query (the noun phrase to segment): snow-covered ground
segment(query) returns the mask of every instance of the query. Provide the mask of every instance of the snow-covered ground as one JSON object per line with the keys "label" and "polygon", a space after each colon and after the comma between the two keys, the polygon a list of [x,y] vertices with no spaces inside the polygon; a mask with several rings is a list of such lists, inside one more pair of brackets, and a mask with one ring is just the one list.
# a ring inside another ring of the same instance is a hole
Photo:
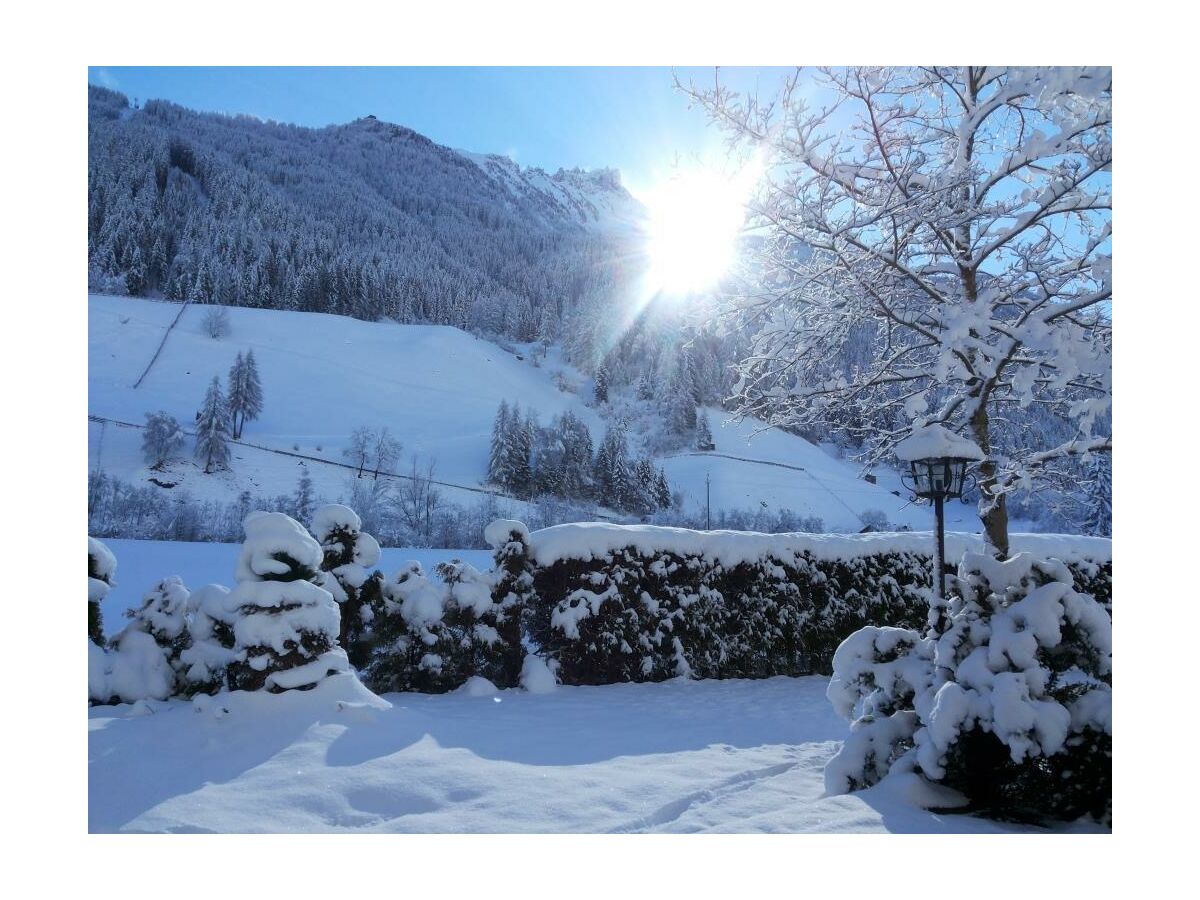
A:
{"label": "snow-covered ground", "polygon": [[930,814],[908,802],[904,781],[887,782],[861,793],[825,798],[821,770],[847,732],[825,697],[826,680],[820,677],[563,687],[550,694],[530,694],[520,690],[386,695],[386,707],[342,675],[311,691],[275,695],[234,693],[209,700],[92,708],[89,712],[89,831],[258,832],[631,832],[654,831],[829,832],[995,832],[1036,830],[966,816]]}
{"label": "snow-covered ground", "polygon": [[[588,381],[552,354],[542,365],[450,327],[370,323],[339,316],[238,308],[228,310],[233,333],[216,341],[203,333],[201,308],[190,308],[179,321],[139,389],[133,388],[179,310],[178,304],[125,297],[89,297],[89,415],[141,425],[147,412],[163,409],[189,428],[212,375],[225,377],[237,353],[253,348],[262,379],[266,405],[261,419],[247,425],[244,442],[327,460],[330,464],[306,461],[317,494],[331,500],[348,494],[343,452],[352,431],[360,425],[386,425],[404,446],[404,471],[411,453],[436,461],[436,478],[464,489],[442,488],[452,502],[473,503],[485,476],[493,421],[501,399],[538,411],[543,425],[555,414],[571,409],[586,422],[599,442],[605,423],[585,401]],[[752,420],[723,427],[724,412],[708,410],[716,447],[713,455],[676,455],[662,461],[673,487],[683,493],[688,508],[702,510],[709,475],[714,509],[789,509],[799,516],[819,516],[829,531],[858,531],[863,510],[882,510],[893,524],[928,529],[933,516],[927,507],[910,505],[894,474],[881,472],[877,486],[860,479],[858,467],[798,437],[775,430],[755,434],[762,424]],[[190,458],[175,460],[162,472],[151,472],[141,459],[141,430],[89,422],[89,466],[141,485],[153,477],[200,498],[234,499],[243,489],[265,497],[294,492],[302,460],[242,444],[233,446],[232,470],[205,475]],[[950,504],[947,525],[956,530],[979,530],[973,507]],[[508,513],[520,517],[524,504],[508,500]],[[558,376],[583,392],[559,389]]]}
{"label": "snow-covered ground", "polygon": [[[194,590],[210,583],[233,585],[235,566],[242,545],[236,544],[105,539],[104,543],[117,559],[115,585],[100,604],[106,634],[112,635],[126,625],[125,610],[139,607],[146,592],[165,577],[178,574],[189,589]],[[473,550],[411,548],[383,548],[377,568],[389,576],[410,560],[417,560],[430,575],[438,562],[459,558],[480,569],[489,569],[494,566],[491,551]]]}

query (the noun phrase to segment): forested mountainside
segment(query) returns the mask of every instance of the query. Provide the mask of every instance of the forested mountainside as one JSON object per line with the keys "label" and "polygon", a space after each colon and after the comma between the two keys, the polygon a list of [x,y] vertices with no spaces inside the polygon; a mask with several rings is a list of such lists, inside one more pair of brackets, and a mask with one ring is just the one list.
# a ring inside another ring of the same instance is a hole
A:
{"label": "forested mountainside", "polygon": [[642,210],[612,172],[522,170],[507,159],[459,152],[439,145],[411,130],[367,116],[345,125],[313,129],[237,116],[194,112],[161,100],[134,109],[123,94],[89,85],[89,172],[88,205],[89,279],[91,289],[242,306],[336,313],[362,318],[455,325],[528,340],[557,337],[563,325],[589,296],[610,294],[624,276],[621,265]]}

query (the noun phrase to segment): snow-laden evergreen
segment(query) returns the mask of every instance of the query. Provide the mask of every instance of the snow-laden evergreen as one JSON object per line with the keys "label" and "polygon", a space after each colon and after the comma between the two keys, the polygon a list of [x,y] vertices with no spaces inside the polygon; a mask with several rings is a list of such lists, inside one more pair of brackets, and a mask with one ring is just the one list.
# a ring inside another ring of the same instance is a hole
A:
{"label": "snow-laden evergreen", "polygon": [[1105,819],[1111,817],[1112,625],[1109,612],[1093,597],[1076,591],[1074,577],[1063,562],[1022,553],[1002,562],[987,554],[965,553],[944,617],[932,608],[928,630],[867,626],[847,638],[836,651],[828,697],[837,711],[852,722],[850,735],[826,768],[826,786],[832,794],[869,787],[890,773],[916,773],[961,795],[957,802],[997,815],[1073,819],[1086,814]]}
{"label": "snow-laden evergreen", "polygon": [[231,436],[236,439],[241,438],[246,422],[255,420],[260,416],[263,408],[263,399],[261,383],[252,347],[244,357],[239,351],[229,372],[227,383],[227,399]]}
{"label": "snow-laden evergreen", "polygon": [[337,646],[340,623],[339,607],[330,592],[315,582],[324,581],[320,569],[323,559],[323,549],[298,522],[280,513],[254,512],[245,521],[246,538],[235,571],[237,583],[229,598],[239,611],[233,628],[237,658],[231,674],[232,686],[244,690],[264,689],[275,691],[312,687],[333,674],[351,669],[344,650]]}
{"label": "snow-laden evergreen", "polygon": [[332,594],[340,606],[340,622],[339,643],[356,667],[365,664],[367,649],[364,644],[375,615],[382,602],[383,575],[370,571],[380,560],[380,547],[374,537],[362,530],[362,521],[355,511],[338,503],[319,507],[313,516],[310,530],[323,552],[321,570],[329,575],[322,583]]}
{"label": "snow-laden evergreen", "polygon": [[230,460],[230,453],[227,441],[230,439],[228,406],[218,378],[214,375],[196,419],[195,457],[204,464],[204,472],[209,474],[214,468],[226,468]]}
{"label": "snow-laden evergreen", "polygon": [[192,593],[190,600],[190,644],[180,655],[181,673],[180,692],[186,696],[198,693],[213,694],[230,688],[230,668],[241,656],[237,648],[234,627],[239,617],[239,608],[229,589],[219,584],[208,584]]}

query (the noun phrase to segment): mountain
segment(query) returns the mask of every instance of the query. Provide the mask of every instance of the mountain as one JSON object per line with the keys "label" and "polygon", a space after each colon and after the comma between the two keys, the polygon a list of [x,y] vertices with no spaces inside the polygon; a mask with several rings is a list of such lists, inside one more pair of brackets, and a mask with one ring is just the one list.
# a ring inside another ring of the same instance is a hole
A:
{"label": "mountain", "polygon": [[452,150],[406,128],[366,117],[347,124],[314,129],[238,116],[196,112],[159,100],[134,109],[123,95],[89,85],[88,253],[90,287],[99,291],[252,307],[336,313],[362,318],[450,325],[526,340],[557,337],[576,310],[590,299],[618,291],[644,209],[622,186],[617,172],[523,169],[508,159]]}

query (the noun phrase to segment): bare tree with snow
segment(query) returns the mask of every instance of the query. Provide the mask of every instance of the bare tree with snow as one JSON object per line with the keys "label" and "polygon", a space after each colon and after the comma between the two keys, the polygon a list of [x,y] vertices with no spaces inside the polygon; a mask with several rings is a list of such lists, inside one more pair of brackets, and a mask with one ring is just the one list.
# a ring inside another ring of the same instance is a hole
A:
{"label": "bare tree with snow", "polygon": [[357,469],[356,477],[361,478],[375,444],[378,438],[374,430],[367,426],[360,426],[353,431],[350,437],[349,445],[344,449],[343,454]]}
{"label": "bare tree with snow", "polygon": [[[980,513],[988,540],[999,554],[1008,554],[1007,494],[1049,476],[1074,457],[1111,450],[1111,70],[1106,68],[913,68],[825,69],[809,77],[798,71],[771,103],[735,94],[717,82],[710,88],[680,85],[730,135],[731,149],[755,153],[765,173],[750,216],[765,231],[752,287],[742,291],[737,308],[751,328],[752,345],[739,370],[739,410],[791,428],[819,426],[839,415],[862,441],[866,462],[885,460],[913,426],[937,423],[971,436],[988,456],[979,467]],[[1071,424],[1069,439],[1047,441],[1039,429],[1019,425],[1017,412],[1034,405],[1043,406]],[[843,349],[865,337],[872,345],[862,365],[845,365]]]}
{"label": "bare tree with snow", "polygon": [[153,413],[146,413],[146,423],[143,433],[142,448],[144,460],[151,468],[158,469],[173,455],[181,449],[184,443],[184,432],[176,419],[164,411]]}
{"label": "bare tree with snow", "polygon": [[385,471],[399,458],[402,448],[401,443],[392,437],[387,427],[383,426],[376,432],[373,444],[374,468],[374,479],[377,480],[381,471]]}

